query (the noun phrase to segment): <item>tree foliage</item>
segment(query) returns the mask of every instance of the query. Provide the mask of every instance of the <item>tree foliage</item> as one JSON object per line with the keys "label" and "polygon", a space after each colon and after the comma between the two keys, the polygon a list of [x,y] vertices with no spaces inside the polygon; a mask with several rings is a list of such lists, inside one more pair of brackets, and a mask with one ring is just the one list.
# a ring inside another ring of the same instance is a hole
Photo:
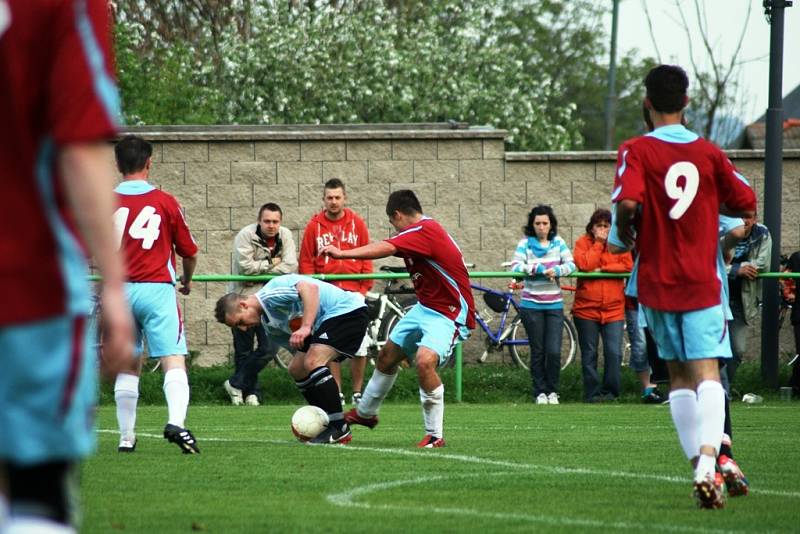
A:
{"label": "tree foliage", "polygon": [[[588,0],[527,2],[504,0],[465,1],[437,0],[422,3],[408,0],[322,1],[219,0],[117,0],[117,54],[124,113],[129,122],[150,124],[227,123],[254,124],[417,122],[459,121],[508,129],[513,148],[531,150],[559,150],[595,145],[595,127],[602,145],[603,61],[605,35],[600,24],[601,9]],[[624,58],[619,75],[622,84],[641,81],[636,58]],[[633,107],[638,131],[638,96]]]}

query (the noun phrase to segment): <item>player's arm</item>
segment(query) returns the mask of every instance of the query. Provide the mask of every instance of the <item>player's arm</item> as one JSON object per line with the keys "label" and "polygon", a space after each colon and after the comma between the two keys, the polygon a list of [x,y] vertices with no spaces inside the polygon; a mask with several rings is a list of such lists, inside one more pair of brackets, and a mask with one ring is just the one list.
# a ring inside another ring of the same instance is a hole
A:
{"label": "player's arm", "polygon": [[391,256],[397,252],[397,248],[392,244],[387,241],[377,241],[364,246],[348,250],[343,250],[331,245],[324,247],[320,250],[320,255],[327,255],[336,259],[376,259]]}
{"label": "player's arm", "polygon": [[68,200],[80,231],[86,242],[90,253],[103,276],[101,297],[102,301],[104,334],[103,358],[106,371],[110,376],[130,367],[133,355],[133,339],[132,322],[124,289],[126,272],[122,258],[118,251],[113,225],[110,223],[115,202],[113,194],[114,179],[108,164],[112,157],[110,146],[104,142],[68,145],[59,153],[59,164]]}
{"label": "player's arm", "polygon": [[315,284],[307,282],[301,281],[295,285],[298,294],[303,304],[303,313],[301,326],[290,335],[290,345],[295,348],[301,348],[305,340],[312,332],[313,325],[319,310],[319,289]]}
{"label": "player's arm", "polygon": [[617,244],[609,242],[609,251],[616,254],[624,253],[631,250],[635,241],[635,234],[633,222],[639,206],[638,202],[628,199],[620,200],[616,205],[616,214],[615,220],[618,238],[624,246],[622,248]]}
{"label": "player's arm", "polygon": [[197,255],[186,257],[182,257],[182,268],[183,272],[180,280],[181,284],[179,290],[182,294],[186,295],[190,294],[191,290],[192,277],[195,271],[197,263]]}

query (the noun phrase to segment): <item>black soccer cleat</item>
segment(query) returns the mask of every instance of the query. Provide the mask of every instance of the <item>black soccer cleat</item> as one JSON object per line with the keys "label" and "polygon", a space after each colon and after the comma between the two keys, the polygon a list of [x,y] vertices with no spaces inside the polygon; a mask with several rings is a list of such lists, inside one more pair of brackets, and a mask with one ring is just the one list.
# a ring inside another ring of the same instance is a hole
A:
{"label": "black soccer cleat", "polygon": [[345,423],[339,426],[331,425],[316,437],[306,442],[309,445],[334,444],[339,444],[343,445],[349,443],[352,439],[352,433],[348,424]]}
{"label": "black soccer cleat", "polygon": [[137,441],[136,439],[131,440],[127,439],[121,439],[118,448],[118,452],[123,453],[131,453],[135,452]]}
{"label": "black soccer cleat", "polygon": [[199,454],[200,452],[193,434],[189,430],[171,424],[167,424],[164,429],[164,438],[170,442],[174,443],[181,449],[184,454]]}

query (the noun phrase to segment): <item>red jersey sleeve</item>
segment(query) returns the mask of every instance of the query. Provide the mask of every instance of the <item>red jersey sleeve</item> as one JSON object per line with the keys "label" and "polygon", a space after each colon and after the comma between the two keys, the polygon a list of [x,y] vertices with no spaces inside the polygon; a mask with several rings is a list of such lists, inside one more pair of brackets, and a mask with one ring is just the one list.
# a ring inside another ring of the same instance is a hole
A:
{"label": "red jersey sleeve", "polygon": [[399,256],[423,256],[428,257],[432,256],[432,250],[431,243],[425,234],[424,226],[421,224],[416,224],[407,228],[396,235],[385,240],[396,247]]}
{"label": "red jersey sleeve", "polygon": [[196,243],[190,232],[188,225],[182,210],[177,200],[174,200],[172,208],[173,232],[174,237],[175,249],[178,255],[185,258],[194,256],[198,253],[198,248]]}
{"label": "red jersey sleeve", "polygon": [[619,191],[611,200],[617,202],[621,200],[633,200],[639,203],[644,202],[645,190],[645,172],[636,149],[636,145],[632,143],[623,146],[616,173],[617,187]]}
{"label": "red jersey sleeve", "polygon": [[737,176],[737,173],[733,165],[724,153],[720,150],[718,153],[718,159],[717,186],[720,204],[725,204],[730,210],[737,211],[752,211],[756,209],[756,198],[753,189]]}
{"label": "red jersey sleeve", "polygon": [[114,137],[119,119],[119,96],[111,70],[113,58],[110,42],[111,35],[109,6],[105,0],[89,0],[85,2],[61,2],[61,9],[68,11],[53,19],[54,23],[52,30],[60,36],[59,43],[51,60],[52,70],[47,83],[48,120],[52,126],[51,132],[56,143],[60,145]]}

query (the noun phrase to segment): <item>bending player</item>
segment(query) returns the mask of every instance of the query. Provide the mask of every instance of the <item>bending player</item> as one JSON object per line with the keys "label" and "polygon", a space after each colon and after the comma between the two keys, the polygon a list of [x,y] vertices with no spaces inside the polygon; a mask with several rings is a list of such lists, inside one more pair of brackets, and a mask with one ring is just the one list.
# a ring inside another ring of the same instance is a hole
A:
{"label": "bending player", "polygon": [[[184,427],[190,395],[185,359],[187,352],[185,333],[175,290],[175,252],[182,257],[181,294],[188,295],[191,289],[191,278],[196,266],[198,249],[176,199],[147,182],[151,166],[152,146],[140,137],[129,135],[118,142],[115,148],[116,161],[124,181],[115,189],[120,206],[114,214],[114,224],[128,263],[127,293],[139,331],[139,350],[141,354],[143,337],[147,340],[148,351],[151,358],[159,358],[164,375],[163,389],[168,409],[168,421],[164,429],[164,438],[175,444],[187,455],[200,452],[193,434]],[[136,446],[135,425],[142,357],[117,376],[114,389],[120,435],[118,451],[133,452]]]}
{"label": "bending player", "polygon": [[672,417],[682,446],[688,458],[697,457],[693,486],[699,507],[716,508],[724,506],[724,495],[715,475],[716,461],[723,435],[725,393],[721,383],[717,359],[731,357],[719,276],[717,272],[718,238],[718,213],[742,214],[755,210],[755,195],[736,176],[729,160],[718,148],[682,126],[682,111],[687,103],[688,78],[681,67],[662,65],[650,70],[645,81],[647,92],[645,103],[655,129],[648,135],[626,142],[617,170],[618,182],[612,199],[616,204],[616,226],[625,251],[637,243],[639,254],[635,271],[639,299],[648,325],[656,341],[660,357],[668,361],[671,383],[670,404]]}
{"label": "bending player", "polygon": [[416,195],[411,190],[399,190],[390,194],[385,211],[398,234],[386,240],[347,250],[331,246],[323,247],[319,254],[326,254],[336,259],[373,259],[396,255],[402,257],[411,276],[419,302],[398,322],[379,355],[375,370],[366,387],[361,402],[344,416],[348,422],[374,428],[378,423],[377,415],[381,404],[395,382],[400,363],[407,359],[415,359],[426,435],[417,445],[423,448],[437,448],[445,445],[443,433],[444,401],[444,388],[436,368],[448,359],[456,342],[468,338],[469,330],[475,328],[474,305],[468,275],[461,252],[452,237],[432,218],[424,216]]}
{"label": "bending player", "polygon": [[354,357],[362,342],[369,320],[364,302],[357,293],[349,292],[327,283],[305,276],[288,274],[270,280],[258,293],[245,297],[235,293],[226,294],[216,302],[215,320],[230,327],[245,330],[261,323],[271,341],[288,347],[296,351],[288,367],[289,372],[307,402],[324,410],[329,415],[329,428],[307,443],[312,444],[345,444],[352,440],[352,434],[344,416],[338,387],[328,366],[329,361]]}

